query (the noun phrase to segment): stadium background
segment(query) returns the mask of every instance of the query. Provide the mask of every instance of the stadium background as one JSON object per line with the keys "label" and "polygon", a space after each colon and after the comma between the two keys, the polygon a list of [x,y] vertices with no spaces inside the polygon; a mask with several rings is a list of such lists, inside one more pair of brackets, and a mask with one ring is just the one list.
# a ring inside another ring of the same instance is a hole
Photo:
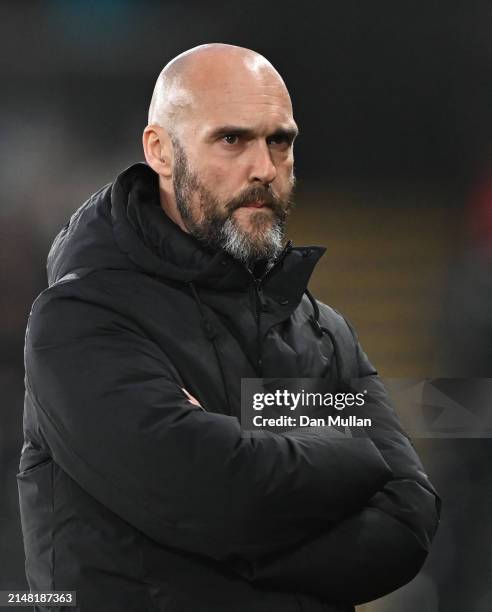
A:
{"label": "stadium background", "polygon": [[[264,54],[281,72],[290,90],[301,135],[296,144],[297,208],[288,232],[297,244],[323,244],[329,247],[312,280],[313,292],[351,318],[368,353],[384,377],[492,377],[492,84],[492,6],[488,1],[366,2],[176,2],[44,0],[0,3],[0,135],[1,236],[0,351],[1,410],[0,431],[0,589],[25,588],[15,475],[22,441],[23,359],[22,349],[26,320],[32,300],[46,286],[45,259],[51,241],[70,215],[91,193],[142,156],[140,140],[155,79],[165,62],[182,51],[200,43],[219,41],[250,47]],[[442,497],[444,510],[441,528],[424,570],[410,585],[387,598],[360,608],[363,612],[410,611],[483,612],[492,609],[491,559],[492,519],[492,440],[414,440]]]}

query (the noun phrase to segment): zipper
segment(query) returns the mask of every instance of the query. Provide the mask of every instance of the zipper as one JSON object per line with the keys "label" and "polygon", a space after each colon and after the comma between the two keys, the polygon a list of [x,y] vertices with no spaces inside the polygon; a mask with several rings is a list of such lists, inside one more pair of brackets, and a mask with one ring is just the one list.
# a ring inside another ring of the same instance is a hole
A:
{"label": "zipper", "polygon": [[255,291],[255,302],[257,333],[257,368],[261,378],[263,375],[262,347],[261,336],[261,316],[263,305],[261,297],[262,285],[268,276],[283,260],[292,249],[292,241],[289,239],[281,254],[270,268],[259,278],[255,278],[251,272],[251,275]]}
{"label": "zipper", "polygon": [[261,320],[262,305],[261,296],[261,286],[262,278],[256,279],[255,277],[254,282],[255,292],[256,314],[257,336],[257,366],[260,377],[262,377],[263,373],[262,351],[261,340],[261,326],[260,328]]}

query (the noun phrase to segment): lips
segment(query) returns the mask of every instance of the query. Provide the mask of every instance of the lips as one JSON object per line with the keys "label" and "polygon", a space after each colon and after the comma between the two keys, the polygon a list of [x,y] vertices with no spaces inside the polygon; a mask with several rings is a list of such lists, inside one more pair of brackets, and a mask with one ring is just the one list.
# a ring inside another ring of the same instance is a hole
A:
{"label": "lips", "polygon": [[261,208],[265,205],[264,204],[263,202],[255,201],[256,202],[252,202],[245,205],[245,207],[250,208]]}

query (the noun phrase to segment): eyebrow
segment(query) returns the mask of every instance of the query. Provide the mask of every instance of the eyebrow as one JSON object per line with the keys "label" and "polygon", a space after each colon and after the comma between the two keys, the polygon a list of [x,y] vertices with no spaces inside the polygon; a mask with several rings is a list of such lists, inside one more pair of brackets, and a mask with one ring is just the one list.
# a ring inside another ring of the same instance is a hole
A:
{"label": "eyebrow", "polygon": [[[241,136],[246,138],[255,136],[255,132],[253,129],[235,125],[225,125],[227,126],[222,126],[215,129],[208,135],[209,139],[213,140],[231,134]],[[267,138],[285,138],[288,142],[292,142],[298,135],[299,131],[297,127],[291,127],[287,128],[279,128],[267,135]]]}

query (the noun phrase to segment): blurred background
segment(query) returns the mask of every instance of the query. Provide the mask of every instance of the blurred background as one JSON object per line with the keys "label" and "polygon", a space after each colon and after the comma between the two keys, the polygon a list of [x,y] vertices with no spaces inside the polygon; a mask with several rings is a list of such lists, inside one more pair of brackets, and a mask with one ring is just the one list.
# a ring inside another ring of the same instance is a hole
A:
{"label": "blurred background", "polygon": [[[344,313],[354,323],[364,347],[383,376],[407,378],[492,377],[492,5],[489,1],[364,2],[296,1],[201,2],[108,0],[48,0],[0,3],[0,121],[1,333],[0,506],[0,589],[25,589],[22,544],[15,477],[22,440],[23,342],[28,313],[34,297],[46,287],[45,262],[50,243],[75,209],[91,194],[130,164],[143,159],[140,140],[155,79],[164,64],[181,51],[204,42],[225,42],[253,48],[268,57],[286,79],[302,134],[296,144],[297,206],[289,231],[296,244],[325,244],[328,248],[310,285],[316,295]],[[442,524],[426,567],[412,583],[386,598],[359,608],[365,612],[410,611],[483,612],[492,610],[492,438],[414,440],[443,502]]]}

